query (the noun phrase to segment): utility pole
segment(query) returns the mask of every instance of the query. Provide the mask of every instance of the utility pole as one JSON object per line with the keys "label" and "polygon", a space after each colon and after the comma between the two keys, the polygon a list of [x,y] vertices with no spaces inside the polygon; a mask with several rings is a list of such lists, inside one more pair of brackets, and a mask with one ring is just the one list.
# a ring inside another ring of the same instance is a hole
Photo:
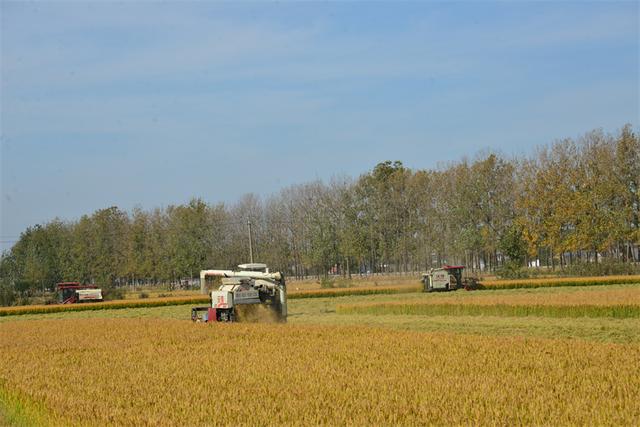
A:
{"label": "utility pole", "polygon": [[254,262],[253,257],[252,238],[252,229],[251,222],[249,219],[247,222],[248,226],[249,236],[249,245],[250,259],[250,263],[252,263]]}

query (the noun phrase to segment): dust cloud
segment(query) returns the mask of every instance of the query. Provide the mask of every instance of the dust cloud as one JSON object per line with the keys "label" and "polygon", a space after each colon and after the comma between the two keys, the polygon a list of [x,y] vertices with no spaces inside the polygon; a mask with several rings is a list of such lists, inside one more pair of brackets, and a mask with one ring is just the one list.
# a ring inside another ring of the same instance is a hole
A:
{"label": "dust cloud", "polygon": [[236,311],[236,317],[239,322],[256,323],[279,323],[279,317],[277,313],[266,305],[260,304],[249,304],[247,305],[236,305],[235,309]]}

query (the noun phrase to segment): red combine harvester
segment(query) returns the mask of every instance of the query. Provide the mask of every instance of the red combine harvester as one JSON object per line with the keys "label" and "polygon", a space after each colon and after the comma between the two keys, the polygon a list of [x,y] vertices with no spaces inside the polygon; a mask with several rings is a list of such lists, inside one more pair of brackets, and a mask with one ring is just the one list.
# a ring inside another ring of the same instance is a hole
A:
{"label": "red combine harvester", "polygon": [[57,284],[57,289],[59,296],[59,302],[63,304],[83,303],[90,302],[102,302],[103,300],[101,289],[94,285],[84,285],[78,282],[63,282]]}

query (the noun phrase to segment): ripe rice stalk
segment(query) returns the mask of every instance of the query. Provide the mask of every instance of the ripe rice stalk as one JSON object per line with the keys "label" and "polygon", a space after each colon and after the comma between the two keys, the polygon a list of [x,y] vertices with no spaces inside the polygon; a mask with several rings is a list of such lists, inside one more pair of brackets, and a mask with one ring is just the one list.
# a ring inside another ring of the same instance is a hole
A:
{"label": "ripe rice stalk", "polygon": [[245,324],[194,324],[187,321],[152,319],[71,319],[10,322],[0,323],[0,387],[17,397],[8,404],[26,407],[38,401],[51,419],[62,425],[104,426],[109,425],[423,425],[638,425],[640,393],[640,346],[570,340],[476,336],[354,327]]}
{"label": "ripe rice stalk", "polygon": [[205,303],[210,301],[209,297],[200,296],[198,297],[162,298],[151,300],[122,300],[94,303],[70,304],[40,305],[16,306],[0,308],[0,317],[5,316],[25,314],[38,314],[55,313],[71,311],[83,311],[148,307],[157,307],[175,305],[181,305]]}
{"label": "ripe rice stalk", "polygon": [[615,284],[635,284],[640,283],[640,275],[626,275],[622,276],[581,277],[565,278],[526,279],[506,280],[480,281],[482,289],[492,290],[501,289],[531,288],[546,287],[579,286],[591,286]]}
{"label": "ripe rice stalk", "polygon": [[543,289],[529,290],[509,290],[501,292],[467,292],[463,291],[422,294],[414,294],[411,298],[411,303],[432,304],[464,304],[487,305],[505,304],[512,305],[606,305],[629,304],[640,304],[640,286],[632,285],[623,285],[619,286],[606,286],[573,288],[560,291],[555,289],[551,291]]}
{"label": "ripe rice stalk", "polygon": [[484,304],[480,305],[470,304],[453,304],[413,303],[409,304],[397,303],[379,303],[377,304],[338,305],[335,311],[339,314],[382,315],[410,315],[433,316],[492,316],[515,317],[528,316],[551,317],[599,317],[622,318],[640,318],[640,304],[602,305],[534,305]]}
{"label": "ripe rice stalk", "polygon": [[291,291],[287,294],[289,299],[313,298],[335,297],[344,296],[364,295],[387,294],[397,294],[418,292],[422,290],[422,286],[418,285],[409,285],[407,286],[391,286],[369,287],[345,288],[324,289],[314,290]]}

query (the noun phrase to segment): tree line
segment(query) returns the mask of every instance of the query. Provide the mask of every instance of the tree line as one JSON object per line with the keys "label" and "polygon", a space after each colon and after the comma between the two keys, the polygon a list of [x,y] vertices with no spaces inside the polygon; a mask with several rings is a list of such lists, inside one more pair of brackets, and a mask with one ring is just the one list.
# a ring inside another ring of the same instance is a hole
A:
{"label": "tree line", "polygon": [[13,247],[0,258],[0,274],[5,285],[16,289],[47,288],[60,281],[77,281],[111,285],[139,283],[167,283],[198,276],[200,268],[230,268],[249,260],[248,222],[252,222],[254,259],[290,276],[297,276],[419,271],[445,264],[463,264],[474,270],[516,271],[528,265],[562,268],[579,263],[598,263],[609,260],[625,263],[638,263],[640,255],[640,139],[629,124],[613,135],[596,129],[575,139],[564,139],[539,148],[525,158],[509,158],[492,152],[429,170],[411,170],[400,162],[384,161],[358,178],[334,178],[328,183],[317,181],[288,187],[275,194],[262,198],[249,193],[233,204],[212,203],[196,198],[186,204],[127,212],[113,206],[72,221],[57,219],[27,228]]}

